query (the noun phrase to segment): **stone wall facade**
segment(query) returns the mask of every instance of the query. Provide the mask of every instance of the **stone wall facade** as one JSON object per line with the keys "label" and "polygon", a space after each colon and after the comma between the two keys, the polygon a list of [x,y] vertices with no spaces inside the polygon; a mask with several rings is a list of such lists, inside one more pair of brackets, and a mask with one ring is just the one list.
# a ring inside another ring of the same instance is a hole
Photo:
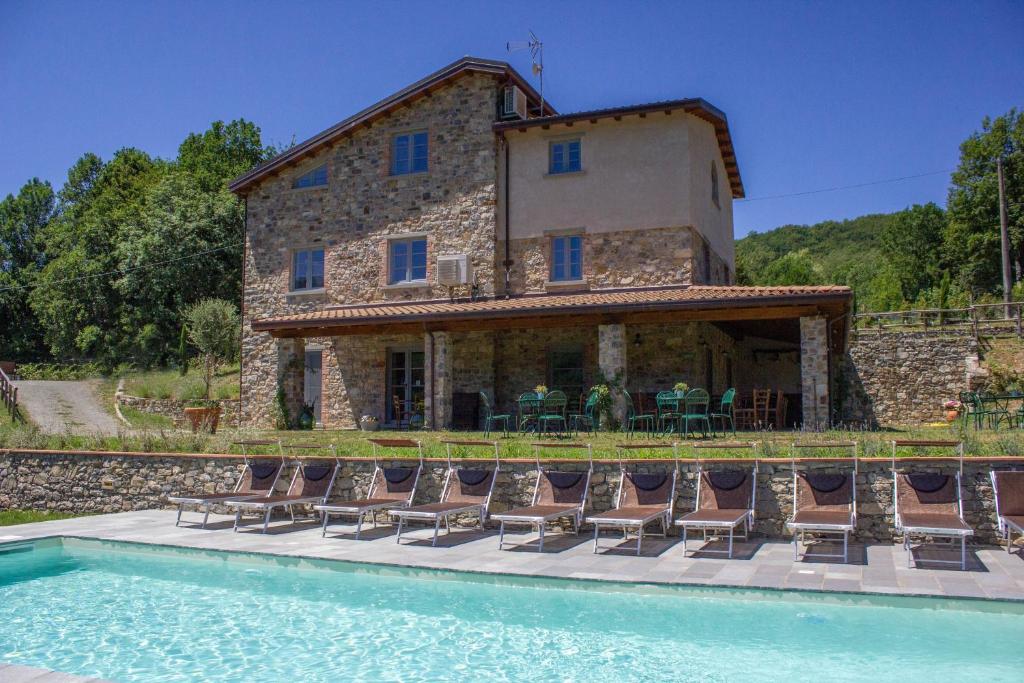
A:
{"label": "stone wall facade", "polygon": [[[116,454],[19,451],[0,452],[0,508],[56,510],[81,513],[102,513],[172,507],[165,498],[180,493],[211,493],[230,490],[240,472],[241,459],[230,456],[190,456],[167,454]],[[863,541],[891,542],[894,538],[891,462],[886,459],[860,459],[857,477],[858,521],[856,537]],[[989,471],[994,468],[1020,467],[1022,458],[968,458],[964,464],[963,493],[965,521],[975,529],[975,543],[996,543],[996,523]],[[793,469],[789,460],[759,460],[755,533],[770,537],[786,536],[784,523],[792,511]],[[533,462],[503,461],[494,493],[493,513],[530,503],[536,476]],[[587,510],[598,512],[613,508],[620,477],[618,462],[595,461]],[[332,494],[334,499],[349,499],[366,495],[373,468],[372,460],[344,460]],[[428,460],[414,503],[435,502],[440,495],[446,471],[444,460]],[[694,508],[698,470],[694,462],[681,462],[675,509],[677,516]],[[957,460],[905,462],[900,466],[910,471],[956,472]],[[642,461],[630,465],[646,472],[672,472],[672,461]],[[585,460],[559,463],[557,469],[581,471],[587,467]],[[797,467],[836,471],[836,463],[802,463]],[[291,475],[290,466],[278,483],[283,491]]]}
{"label": "stone wall facade", "polygon": [[976,384],[982,376],[978,364],[979,347],[974,337],[968,334],[948,334],[939,336],[934,332],[908,331],[888,331],[880,333],[863,332],[851,337],[848,353],[839,362],[837,373],[838,392],[837,406],[839,421],[869,427],[929,423],[944,420],[943,401],[958,399],[959,393],[977,388]]}
{"label": "stone wall facade", "polygon": [[801,369],[802,411],[805,428],[816,430],[828,429],[831,420],[830,385],[830,359],[827,320],[822,316],[800,318],[800,330],[801,346],[800,357]]}
{"label": "stone wall facade", "polygon": [[[190,406],[193,401],[169,399],[155,399],[138,397],[118,392],[115,397],[116,402],[123,407],[129,407],[145,413],[163,416],[173,421],[175,427],[187,426],[187,422],[184,416],[184,409]],[[239,411],[239,401],[235,399],[224,399],[215,401],[222,409],[219,421],[220,427],[238,427]]]}
{"label": "stone wall facade", "polygon": [[[437,285],[432,266],[438,254],[469,254],[481,295],[494,294],[494,265],[497,141],[492,129],[499,90],[498,80],[489,74],[469,74],[376,124],[353,133],[349,138],[301,163],[295,170],[264,181],[248,195],[243,318],[242,371],[243,424],[268,427],[273,421],[273,399],[292,353],[287,341],[252,331],[248,324],[254,319],[321,309],[328,306],[384,301],[447,298],[448,290]],[[390,286],[386,285],[388,239],[415,234],[427,236],[427,283],[422,286]],[[426,129],[429,137],[429,170],[425,173],[389,176],[391,140],[396,133]],[[322,291],[289,294],[292,254],[296,249],[323,248],[325,285]],[[326,162],[328,174],[327,187],[292,189],[293,178]]]}

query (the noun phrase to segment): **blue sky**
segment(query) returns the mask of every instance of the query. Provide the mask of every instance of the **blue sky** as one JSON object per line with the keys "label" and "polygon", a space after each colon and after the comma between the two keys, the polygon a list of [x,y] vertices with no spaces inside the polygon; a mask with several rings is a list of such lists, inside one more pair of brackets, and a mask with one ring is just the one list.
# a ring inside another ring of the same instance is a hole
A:
{"label": "blue sky", "polygon": [[[136,146],[156,156],[173,157],[182,138],[218,119],[248,118],[261,126],[266,141],[301,140],[465,54],[509,60],[526,75],[529,71],[529,53],[505,54],[505,41],[524,39],[532,28],[545,42],[546,94],[561,112],[684,97],[702,96],[728,114],[749,201],[736,204],[736,233],[898,209],[928,200],[944,203],[949,171],[956,166],[959,141],[978,128],[983,117],[1024,105],[1024,2],[738,2],[734,3],[650,2],[323,2],[0,2],[0,195],[13,191],[34,175],[60,186],[71,163],[87,150],[108,158],[118,147]],[[759,198],[929,173],[926,177],[848,190],[777,199]]]}

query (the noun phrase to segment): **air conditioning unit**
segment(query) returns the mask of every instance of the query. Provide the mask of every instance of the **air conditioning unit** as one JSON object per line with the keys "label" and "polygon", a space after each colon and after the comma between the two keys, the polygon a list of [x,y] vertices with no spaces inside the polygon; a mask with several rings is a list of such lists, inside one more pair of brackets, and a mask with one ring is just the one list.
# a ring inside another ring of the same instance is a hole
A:
{"label": "air conditioning unit", "polygon": [[437,257],[437,268],[438,284],[442,286],[453,286],[469,284],[472,280],[472,263],[467,254],[458,255],[443,255]]}
{"label": "air conditioning unit", "polygon": [[505,86],[503,93],[501,112],[501,116],[502,120],[525,119],[528,117],[527,111],[528,103],[525,93],[518,86]]}

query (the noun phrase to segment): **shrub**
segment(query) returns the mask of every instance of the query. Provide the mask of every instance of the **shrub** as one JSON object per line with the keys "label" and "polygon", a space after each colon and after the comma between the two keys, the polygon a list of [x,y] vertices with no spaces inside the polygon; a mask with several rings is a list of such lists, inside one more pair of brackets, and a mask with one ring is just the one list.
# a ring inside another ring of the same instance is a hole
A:
{"label": "shrub", "polygon": [[239,352],[239,342],[240,326],[237,310],[231,302],[218,299],[205,299],[188,308],[184,314],[187,321],[188,335],[191,342],[201,353],[204,376],[205,399],[210,399],[213,376],[219,366],[235,359]]}

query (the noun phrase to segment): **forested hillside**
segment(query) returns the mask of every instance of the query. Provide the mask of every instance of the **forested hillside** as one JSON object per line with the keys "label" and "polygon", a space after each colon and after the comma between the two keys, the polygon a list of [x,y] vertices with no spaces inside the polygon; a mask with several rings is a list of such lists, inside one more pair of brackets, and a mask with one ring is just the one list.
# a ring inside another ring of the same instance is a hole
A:
{"label": "forested hillside", "polygon": [[736,243],[737,277],[739,284],[844,284],[854,288],[859,311],[897,310],[912,307],[959,307],[973,302],[1001,300],[1002,290],[998,194],[996,158],[1003,158],[1013,280],[1015,299],[1024,298],[1024,287],[1021,282],[1024,265],[1024,114],[1012,110],[1004,116],[983,121],[982,129],[960,144],[960,164],[951,177],[946,210],[934,204],[916,205],[892,214],[874,214],[843,221],[828,221],[809,226],[787,225],[763,233],[753,232]]}

